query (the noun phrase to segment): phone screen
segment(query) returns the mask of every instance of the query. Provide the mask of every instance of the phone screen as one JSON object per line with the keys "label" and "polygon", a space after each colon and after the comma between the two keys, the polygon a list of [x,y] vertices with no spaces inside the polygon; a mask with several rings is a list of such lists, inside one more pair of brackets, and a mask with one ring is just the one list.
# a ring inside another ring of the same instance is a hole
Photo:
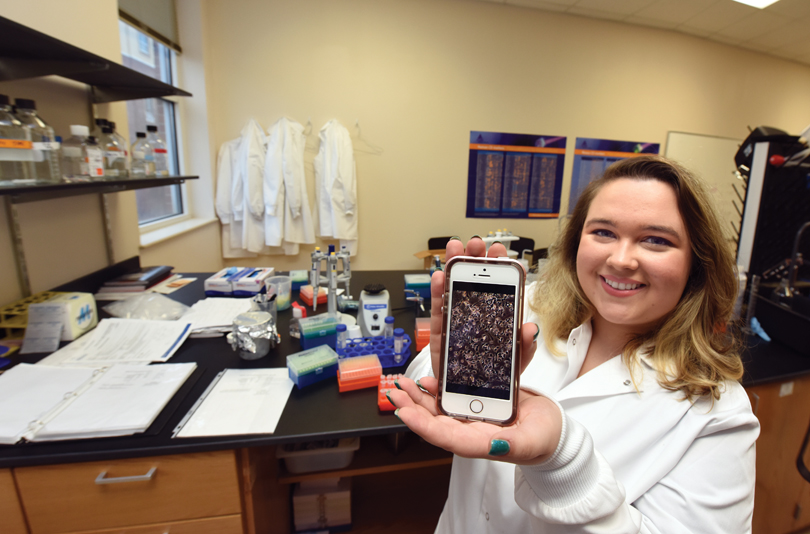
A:
{"label": "phone screen", "polygon": [[449,321],[445,388],[446,392],[509,400],[512,374],[517,286],[509,285],[458,281],[452,283],[451,306]]}

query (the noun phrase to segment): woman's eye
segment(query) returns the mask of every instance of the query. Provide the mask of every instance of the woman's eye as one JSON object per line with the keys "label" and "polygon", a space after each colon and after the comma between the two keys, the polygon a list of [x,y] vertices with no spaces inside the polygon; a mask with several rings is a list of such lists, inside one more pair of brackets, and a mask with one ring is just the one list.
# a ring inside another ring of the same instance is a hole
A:
{"label": "woman's eye", "polygon": [[653,245],[670,247],[672,244],[670,241],[664,238],[656,236],[650,236],[646,238],[645,237],[645,241]]}
{"label": "woman's eye", "polygon": [[611,238],[615,237],[615,235],[611,231],[604,229],[597,229],[593,231],[592,230],[592,234],[598,237]]}

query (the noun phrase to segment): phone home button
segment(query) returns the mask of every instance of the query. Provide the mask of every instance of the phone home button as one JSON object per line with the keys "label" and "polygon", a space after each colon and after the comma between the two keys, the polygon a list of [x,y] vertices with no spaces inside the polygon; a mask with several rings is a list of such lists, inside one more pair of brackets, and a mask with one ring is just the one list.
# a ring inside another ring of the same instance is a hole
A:
{"label": "phone home button", "polygon": [[478,414],[479,413],[483,410],[483,404],[480,400],[476,399],[470,402],[470,410],[474,413]]}

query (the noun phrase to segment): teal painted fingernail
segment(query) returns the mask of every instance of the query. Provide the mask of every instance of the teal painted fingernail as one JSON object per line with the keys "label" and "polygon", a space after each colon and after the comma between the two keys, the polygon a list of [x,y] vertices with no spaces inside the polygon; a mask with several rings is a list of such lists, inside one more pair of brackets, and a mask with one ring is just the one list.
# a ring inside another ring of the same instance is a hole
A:
{"label": "teal painted fingernail", "polygon": [[399,384],[398,379],[395,379],[394,381],[394,385],[395,385],[397,389],[402,390],[402,388]]}
{"label": "teal painted fingernail", "polygon": [[502,242],[498,240],[492,242],[493,246],[495,244],[499,244],[503,245],[503,242]]}
{"label": "teal painted fingernail", "polygon": [[508,454],[510,447],[508,442],[504,440],[498,439],[494,439],[491,443],[491,447],[489,453],[490,456],[502,456]]}
{"label": "teal painted fingernail", "polygon": [[537,323],[533,323],[537,328],[537,329],[533,337],[533,342],[537,342],[536,341],[539,335],[540,331],[539,325]]}
{"label": "teal painted fingernail", "polygon": [[401,421],[402,421],[400,416],[398,415],[399,409],[398,407],[394,412],[393,412],[396,417]]}
{"label": "teal painted fingernail", "polygon": [[482,239],[480,235],[476,234],[474,235],[469,239],[473,239],[476,238]]}
{"label": "teal painted fingernail", "polygon": [[457,240],[461,241],[460,237],[458,236],[453,236],[447,241]]}
{"label": "teal painted fingernail", "polygon": [[392,400],[390,396],[388,391],[385,392],[386,397],[389,402],[390,403],[395,406],[395,404]]}
{"label": "teal painted fingernail", "polygon": [[418,387],[424,392],[427,392],[427,389],[423,387],[418,379],[415,382]]}

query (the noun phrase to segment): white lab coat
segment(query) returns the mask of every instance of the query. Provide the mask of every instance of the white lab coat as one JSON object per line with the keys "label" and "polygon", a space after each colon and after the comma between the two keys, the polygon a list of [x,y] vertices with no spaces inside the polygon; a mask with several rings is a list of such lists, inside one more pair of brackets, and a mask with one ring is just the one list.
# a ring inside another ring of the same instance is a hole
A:
{"label": "white lab coat", "polygon": [[319,130],[320,144],[319,152],[314,161],[316,184],[316,213],[318,236],[339,239],[341,246],[346,246],[352,255],[356,254],[358,237],[357,224],[358,216],[356,186],[356,173],[352,142],[348,130],[336,120],[331,120]]}
{"label": "white lab coat", "polygon": [[254,120],[250,120],[241,133],[236,162],[234,166],[234,180],[243,185],[241,199],[235,186],[232,200],[234,205],[233,211],[235,220],[242,220],[242,237],[241,244],[247,251],[255,253],[262,253],[265,245],[264,230],[264,218],[265,208],[263,194],[263,177],[265,157],[265,136],[259,124]]}
{"label": "white lab coat", "polygon": [[298,254],[298,244],[314,244],[315,237],[305,178],[304,163],[304,152],[305,142],[304,127],[297,122],[282,118],[268,129],[266,157],[264,170],[265,232],[265,241],[268,246],[275,247],[282,246],[287,254]]}
{"label": "white lab coat", "polygon": [[[239,221],[235,220],[233,200],[235,182],[233,178],[233,172],[239,145],[241,139],[235,139],[222,144],[218,153],[215,209],[221,223],[223,258],[253,257],[257,255],[243,249],[241,245],[242,239],[242,226],[241,213]],[[242,198],[242,183],[238,182],[237,198]]]}
{"label": "white lab coat", "polygon": [[[755,442],[760,429],[741,384],[727,383],[719,401],[700,399],[692,404],[681,400],[682,394],[662,389],[648,360],[642,360],[643,376],[637,376],[638,392],[621,357],[616,357],[577,378],[591,339],[590,322],[572,331],[564,348],[568,358],[553,356],[541,342],[533,360],[521,377],[521,387],[555,398],[564,411],[567,436],[552,460],[556,464],[522,468],[502,462],[454,457],[448,499],[435,532],[465,534],[482,532],[591,533],[745,533],[751,530],[755,476]],[[431,375],[429,347],[425,348],[408,368],[408,377]]]}

